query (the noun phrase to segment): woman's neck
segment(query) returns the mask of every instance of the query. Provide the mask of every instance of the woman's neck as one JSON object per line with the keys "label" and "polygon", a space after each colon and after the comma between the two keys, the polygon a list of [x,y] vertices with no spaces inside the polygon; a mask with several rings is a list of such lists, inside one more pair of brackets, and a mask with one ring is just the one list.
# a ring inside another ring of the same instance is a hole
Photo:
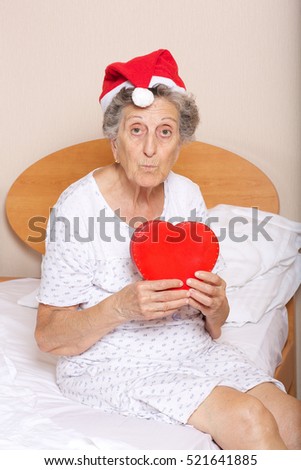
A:
{"label": "woman's neck", "polygon": [[128,224],[133,225],[135,221],[132,219],[150,220],[161,216],[164,205],[164,182],[155,187],[142,187],[135,184],[128,179],[122,167],[115,164],[96,174],[95,179],[103,196],[111,208],[127,221]]}

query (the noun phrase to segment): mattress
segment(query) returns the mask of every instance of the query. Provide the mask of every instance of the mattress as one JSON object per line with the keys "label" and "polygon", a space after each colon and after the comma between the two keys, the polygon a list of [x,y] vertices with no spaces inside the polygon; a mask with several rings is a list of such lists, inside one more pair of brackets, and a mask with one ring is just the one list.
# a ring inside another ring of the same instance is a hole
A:
{"label": "mattress", "polygon": [[[36,318],[36,309],[19,305],[17,300],[38,288],[39,280],[27,278],[0,283],[0,450],[23,449],[76,449],[80,450],[91,449],[148,449],[176,449],[181,450],[218,449],[209,435],[202,433],[187,425],[173,425],[131,417],[124,417],[117,414],[107,414],[72,401],[62,396],[55,382],[55,370],[56,358],[40,351],[35,343],[33,335]],[[230,341],[246,352],[250,359],[272,375],[281,358],[281,351],[285,343],[288,329],[286,308],[277,308],[264,314],[257,323],[246,323],[239,326],[229,323],[224,326],[222,336],[218,341]]]}

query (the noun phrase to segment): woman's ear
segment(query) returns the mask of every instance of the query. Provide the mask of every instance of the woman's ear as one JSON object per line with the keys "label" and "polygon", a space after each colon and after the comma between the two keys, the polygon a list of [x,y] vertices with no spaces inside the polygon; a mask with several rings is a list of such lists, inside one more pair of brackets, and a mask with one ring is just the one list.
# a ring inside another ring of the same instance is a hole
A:
{"label": "woman's ear", "polygon": [[117,139],[115,138],[110,140],[112,152],[114,157],[115,162],[118,163],[119,163],[118,158],[117,143]]}

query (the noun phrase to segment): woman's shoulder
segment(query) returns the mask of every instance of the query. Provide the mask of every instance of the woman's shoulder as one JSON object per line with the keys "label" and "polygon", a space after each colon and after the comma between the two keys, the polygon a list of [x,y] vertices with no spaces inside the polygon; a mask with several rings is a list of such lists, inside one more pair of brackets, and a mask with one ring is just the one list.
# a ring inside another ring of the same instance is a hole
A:
{"label": "woman's shoulder", "polygon": [[97,189],[94,182],[93,174],[95,170],[94,170],[89,173],[73,183],[66,188],[60,195],[55,205],[57,209],[59,208],[67,210],[70,209],[79,209],[80,206],[86,206],[89,201],[91,202],[91,197],[94,192],[96,197]]}
{"label": "woman's shoulder", "polygon": [[184,191],[189,190],[189,191],[193,190],[199,192],[200,192],[200,189],[198,185],[186,176],[171,171],[169,174],[168,179],[168,183],[170,186],[172,190],[174,186],[174,188],[178,190],[177,191],[182,189],[182,187]]}
{"label": "woman's shoulder", "polygon": [[206,206],[200,189],[198,185],[194,182],[185,176],[172,172],[171,171],[168,178],[167,191],[169,206],[172,211],[177,211],[177,215],[182,214],[186,214],[190,211],[195,209],[198,214],[204,214],[206,210]]}

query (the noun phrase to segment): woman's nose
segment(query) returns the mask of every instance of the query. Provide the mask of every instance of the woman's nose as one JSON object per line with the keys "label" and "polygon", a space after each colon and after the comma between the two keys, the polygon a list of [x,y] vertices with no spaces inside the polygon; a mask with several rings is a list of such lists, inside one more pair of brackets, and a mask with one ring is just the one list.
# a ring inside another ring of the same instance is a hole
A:
{"label": "woman's nose", "polygon": [[156,151],[156,137],[150,133],[146,135],[144,145],[144,153],[147,157],[151,157],[155,155]]}

